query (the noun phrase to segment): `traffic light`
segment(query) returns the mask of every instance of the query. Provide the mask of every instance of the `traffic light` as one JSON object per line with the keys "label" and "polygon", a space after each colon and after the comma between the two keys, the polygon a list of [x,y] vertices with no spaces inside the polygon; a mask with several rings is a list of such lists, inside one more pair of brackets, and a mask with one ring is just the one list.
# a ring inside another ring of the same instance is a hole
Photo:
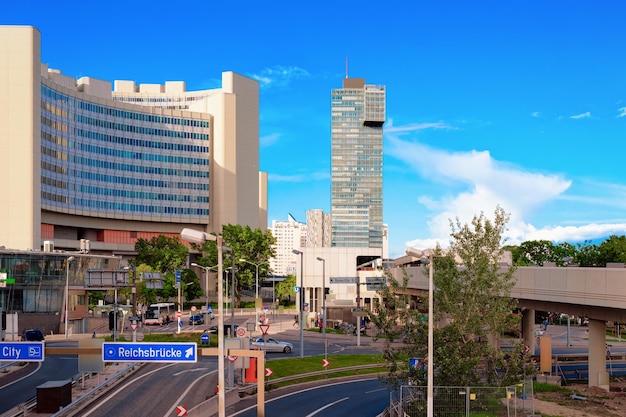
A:
{"label": "traffic light", "polygon": [[111,311],[109,314],[109,330],[114,330],[115,326],[115,322],[116,316],[115,312]]}

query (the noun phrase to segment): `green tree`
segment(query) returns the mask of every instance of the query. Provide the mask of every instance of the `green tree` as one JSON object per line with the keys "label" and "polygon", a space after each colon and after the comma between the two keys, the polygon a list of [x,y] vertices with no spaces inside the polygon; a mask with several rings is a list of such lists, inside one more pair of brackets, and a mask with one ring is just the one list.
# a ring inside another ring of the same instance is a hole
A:
{"label": "green tree", "polygon": [[607,240],[601,242],[598,248],[599,252],[599,266],[603,266],[611,262],[619,262],[626,263],[626,236],[611,235]]}
{"label": "green tree", "polygon": [[[224,270],[235,265],[235,296],[237,304],[241,303],[241,289],[254,287],[256,278],[256,269],[254,265],[241,261],[241,258],[257,264],[264,264],[259,266],[259,286],[270,270],[267,262],[276,255],[273,247],[275,239],[269,230],[252,229],[248,226],[234,225],[225,225],[222,230],[223,244],[231,250],[223,253],[223,262]],[[216,241],[209,240],[201,245],[192,245],[203,253],[198,260],[198,264],[211,267],[217,265],[217,250]]]}
{"label": "green tree", "polygon": [[586,267],[605,266],[601,263],[600,256],[600,251],[598,246],[594,244],[589,241],[585,241],[582,243],[577,243],[577,249],[576,262],[582,267]]}
{"label": "green tree", "polygon": [[289,303],[291,302],[291,296],[295,295],[294,288],[296,285],[296,276],[292,275],[288,275],[283,281],[277,283],[275,287],[277,297],[280,301],[286,297]]}
{"label": "green tree", "polygon": [[[470,225],[451,221],[451,244],[449,250],[435,249],[433,259],[433,271],[435,288],[434,321],[440,325],[434,330],[434,377],[436,385],[475,385],[483,383],[500,385],[519,382],[524,373],[521,343],[515,347],[513,354],[502,352],[497,343],[486,343],[499,339],[500,335],[508,330],[516,319],[512,312],[517,302],[509,297],[515,266],[504,267],[499,264],[503,252],[502,235],[509,218],[502,208],[497,208],[493,222],[483,215],[475,216]],[[407,343],[399,349],[389,344],[385,350],[385,357],[394,362],[410,357],[427,357],[427,319],[421,311],[428,311],[421,299],[414,307],[406,293],[407,276],[400,283],[388,275],[388,288],[383,288],[383,298],[387,303],[377,306],[378,313],[372,315],[372,320],[385,336],[394,337],[405,335]],[[391,384],[410,379],[417,382],[424,382],[426,377],[423,371],[413,370],[388,375]],[[423,274],[428,274],[429,268],[425,266]]]}
{"label": "green tree", "polygon": [[182,243],[178,237],[169,237],[161,235],[148,240],[140,238],[135,242],[135,250],[137,254],[135,261],[136,265],[142,264],[147,264],[155,271],[163,273],[174,273],[175,270],[180,268],[185,264],[188,251],[187,247]]}

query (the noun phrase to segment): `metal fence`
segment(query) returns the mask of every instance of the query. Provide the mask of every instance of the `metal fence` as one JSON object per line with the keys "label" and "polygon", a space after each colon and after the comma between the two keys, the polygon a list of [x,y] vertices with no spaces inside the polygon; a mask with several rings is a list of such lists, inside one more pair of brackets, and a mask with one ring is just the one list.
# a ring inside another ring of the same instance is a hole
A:
{"label": "metal fence", "polygon": [[[532,379],[517,385],[502,387],[433,387],[433,413],[435,417],[512,417],[534,415],[534,400]],[[392,403],[385,416],[392,417],[421,417],[427,415],[427,386],[401,386],[399,392],[399,401]]]}

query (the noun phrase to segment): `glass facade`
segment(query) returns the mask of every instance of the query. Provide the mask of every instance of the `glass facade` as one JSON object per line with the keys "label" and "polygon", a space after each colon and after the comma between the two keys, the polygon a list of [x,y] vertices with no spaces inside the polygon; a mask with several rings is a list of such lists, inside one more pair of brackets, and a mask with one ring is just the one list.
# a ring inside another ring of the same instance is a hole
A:
{"label": "glass facade", "polygon": [[[67,280],[70,288],[76,287],[84,290],[86,271],[90,269],[120,269],[120,258],[112,257],[78,254],[37,252],[22,252],[0,251],[0,310],[13,313],[43,313],[58,314],[64,309],[64,292]],[[86,299],[80,300],[70,300],[70,306],[78,304],[86,305]],[[67,268],[67,259],[70,255],[76,259],[69,263],[69,272]]]}
{"label": "glass facade", "polygon": [[383,124],[385,120],[385,86],[365,85],[353,87],[345,78],[344,88],[331,90],[331,140],[332,144],[331,201],[332,225],[332,245],[340,247],[360,247],[383,248],[383,191],[382,187],[383,153]]}
{"label": "glass facade", "polygon": [[199,223],[209,223],[209,189],[210,141],[211,128],[209,120],[190,117],[174,117],[157,114],[162,110],[136,106],[137,110],[128,110],[129,105],[119,108],[92,102],[59,92],[42,82],[41,89],[41,201],[43,209],[64,212],[78,212],[88,216],[125,219],[130,215],[149,216],[156,221],[189,221]]}

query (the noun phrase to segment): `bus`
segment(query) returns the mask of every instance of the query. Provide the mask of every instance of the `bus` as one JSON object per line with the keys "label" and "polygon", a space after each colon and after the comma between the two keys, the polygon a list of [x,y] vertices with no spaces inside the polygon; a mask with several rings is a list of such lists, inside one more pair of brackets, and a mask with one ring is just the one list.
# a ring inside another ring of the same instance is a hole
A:
{"label": "bus", "polygon": [[175,303],[156,303],[150,305],[147,309],[145,314],[144,325],[162,325],[167,322],[173,321],[173,315],[175,311]]}

